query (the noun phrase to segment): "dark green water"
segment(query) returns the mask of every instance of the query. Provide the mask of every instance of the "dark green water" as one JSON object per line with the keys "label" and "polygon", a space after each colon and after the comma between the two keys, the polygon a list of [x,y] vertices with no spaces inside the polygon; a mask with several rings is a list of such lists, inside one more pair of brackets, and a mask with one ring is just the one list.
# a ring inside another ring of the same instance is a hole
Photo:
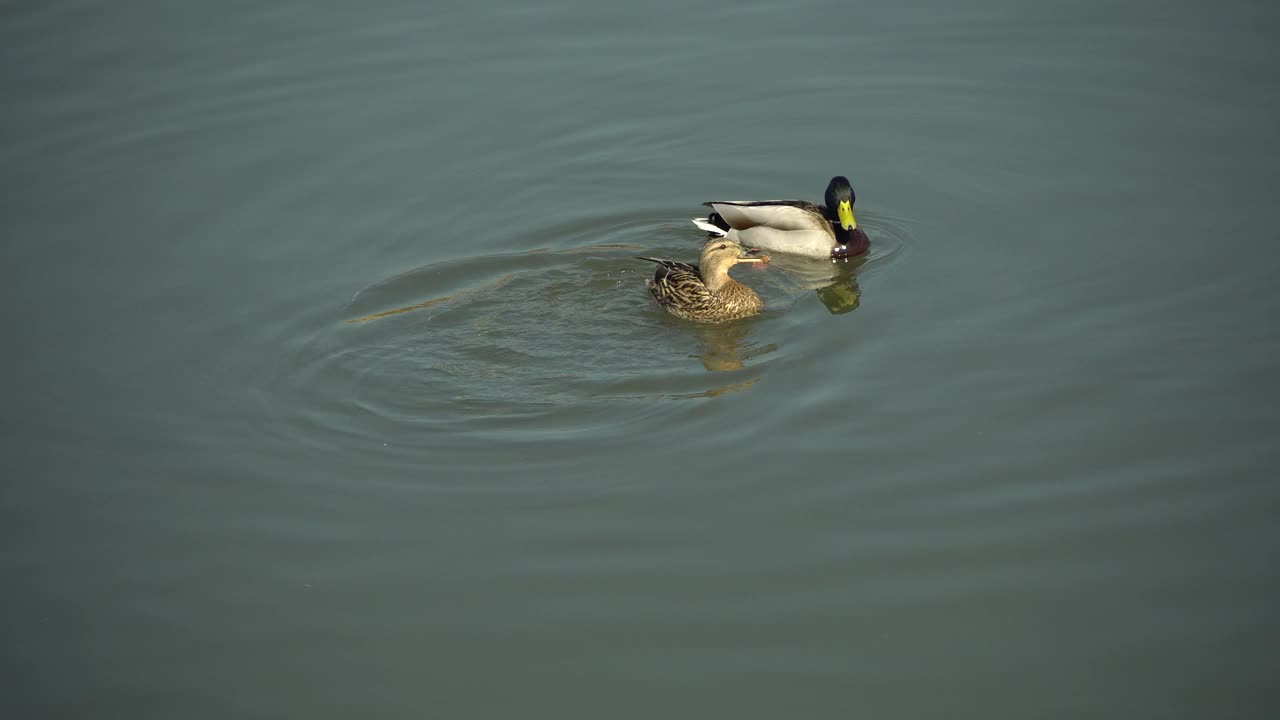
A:
{"label": "dark green water", "polygon": [[[1165,718],[1272,717],[1277,710],[1277,364],[1280,348],[1277,11],[1264,2],[648,3],[617,8],[581,0],[536,3],[53,1],[0,3],[3,403],[0,415],[4,717]],[[874,256],[859,269],[791,262],[737,273],[769,302],[762,317],[713,329],[675,321],[648,305],[639,253],[693,258],[701,235],[687,222],[710,198],[817,198],[835,173],[853,178]]]}

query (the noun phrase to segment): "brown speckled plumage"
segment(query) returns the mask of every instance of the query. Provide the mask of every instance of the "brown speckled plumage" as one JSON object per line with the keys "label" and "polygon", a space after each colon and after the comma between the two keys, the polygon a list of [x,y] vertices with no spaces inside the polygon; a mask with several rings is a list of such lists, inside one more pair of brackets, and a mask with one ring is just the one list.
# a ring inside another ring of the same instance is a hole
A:
{"label": "brown speckled plumage", "polygon": [[749,257],[746,250],[736,243],[722,239],[713,239],[704,246],[699,265],[647,257],[638,258],[659,264],[653,278],[647,282],[651,295],[673,315],[688,320],[714,322],[743,318],[760,313],[764,303],[753,290],[731,278],[727,272],[734,264],[765,262],[767,258]]}

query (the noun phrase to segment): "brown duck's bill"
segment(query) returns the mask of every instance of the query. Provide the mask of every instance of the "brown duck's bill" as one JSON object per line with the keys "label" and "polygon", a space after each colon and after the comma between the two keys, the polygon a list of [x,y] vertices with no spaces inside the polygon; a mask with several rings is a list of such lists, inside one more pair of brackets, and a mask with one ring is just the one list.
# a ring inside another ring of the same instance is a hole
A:
{"label": "brown duck's bill", "polygon": [[744,253],[736,260],[740,263],[766,263],[770,260],[768,255],[761,255],[761,251],[757,248],[744,248]]}

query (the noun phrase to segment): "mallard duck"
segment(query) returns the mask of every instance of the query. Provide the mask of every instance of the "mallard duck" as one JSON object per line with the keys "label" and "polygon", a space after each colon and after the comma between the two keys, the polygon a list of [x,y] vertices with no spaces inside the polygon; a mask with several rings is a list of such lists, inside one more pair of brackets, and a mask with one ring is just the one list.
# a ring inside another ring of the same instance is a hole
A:
{"label": "mallard duck", "polygon": [[756,255],[758,251],[745,248],[739,243],[723,238],[712,238],[703,247],[698,264],[687,263],[642,256],[637,258],[659,264],[654,277],[647,282],[651,295],[672,314],[683,319],[714,322],[736,319],[754,315],[762,309],[764,303],[753,290],[730,277],[729,270],[738,263],[765,263],[769,258]]}
{"label": "mallard duck", "polygon": [[837,176],[832,178],[826,190],[824,207],[800,200],[750,201],[715,201],[703,203],[714,211],[705,219],[693,219],[694,224],[712,234],[767,251],[841,260],[860,255],[868,250],[871,240],[857,224],[851,209],[857,198],[847,177]]}

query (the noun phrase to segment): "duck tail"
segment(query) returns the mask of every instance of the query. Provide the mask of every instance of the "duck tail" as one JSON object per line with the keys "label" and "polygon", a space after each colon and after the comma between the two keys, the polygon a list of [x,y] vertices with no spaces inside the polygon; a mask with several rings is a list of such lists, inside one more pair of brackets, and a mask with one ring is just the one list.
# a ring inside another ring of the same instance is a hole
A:
{"label": "duck tail", "polygon": [[727,231],[704,218],[692,218],[691,221],[697,227],[715,236],[722,237],[727,235]]}
{"label": "duck tail", "polygon": [[636,260],[637,259],[643,260],[659,264],[663,264],[667,262],[666,260],[650,257],[644,256],[635,256]]}

